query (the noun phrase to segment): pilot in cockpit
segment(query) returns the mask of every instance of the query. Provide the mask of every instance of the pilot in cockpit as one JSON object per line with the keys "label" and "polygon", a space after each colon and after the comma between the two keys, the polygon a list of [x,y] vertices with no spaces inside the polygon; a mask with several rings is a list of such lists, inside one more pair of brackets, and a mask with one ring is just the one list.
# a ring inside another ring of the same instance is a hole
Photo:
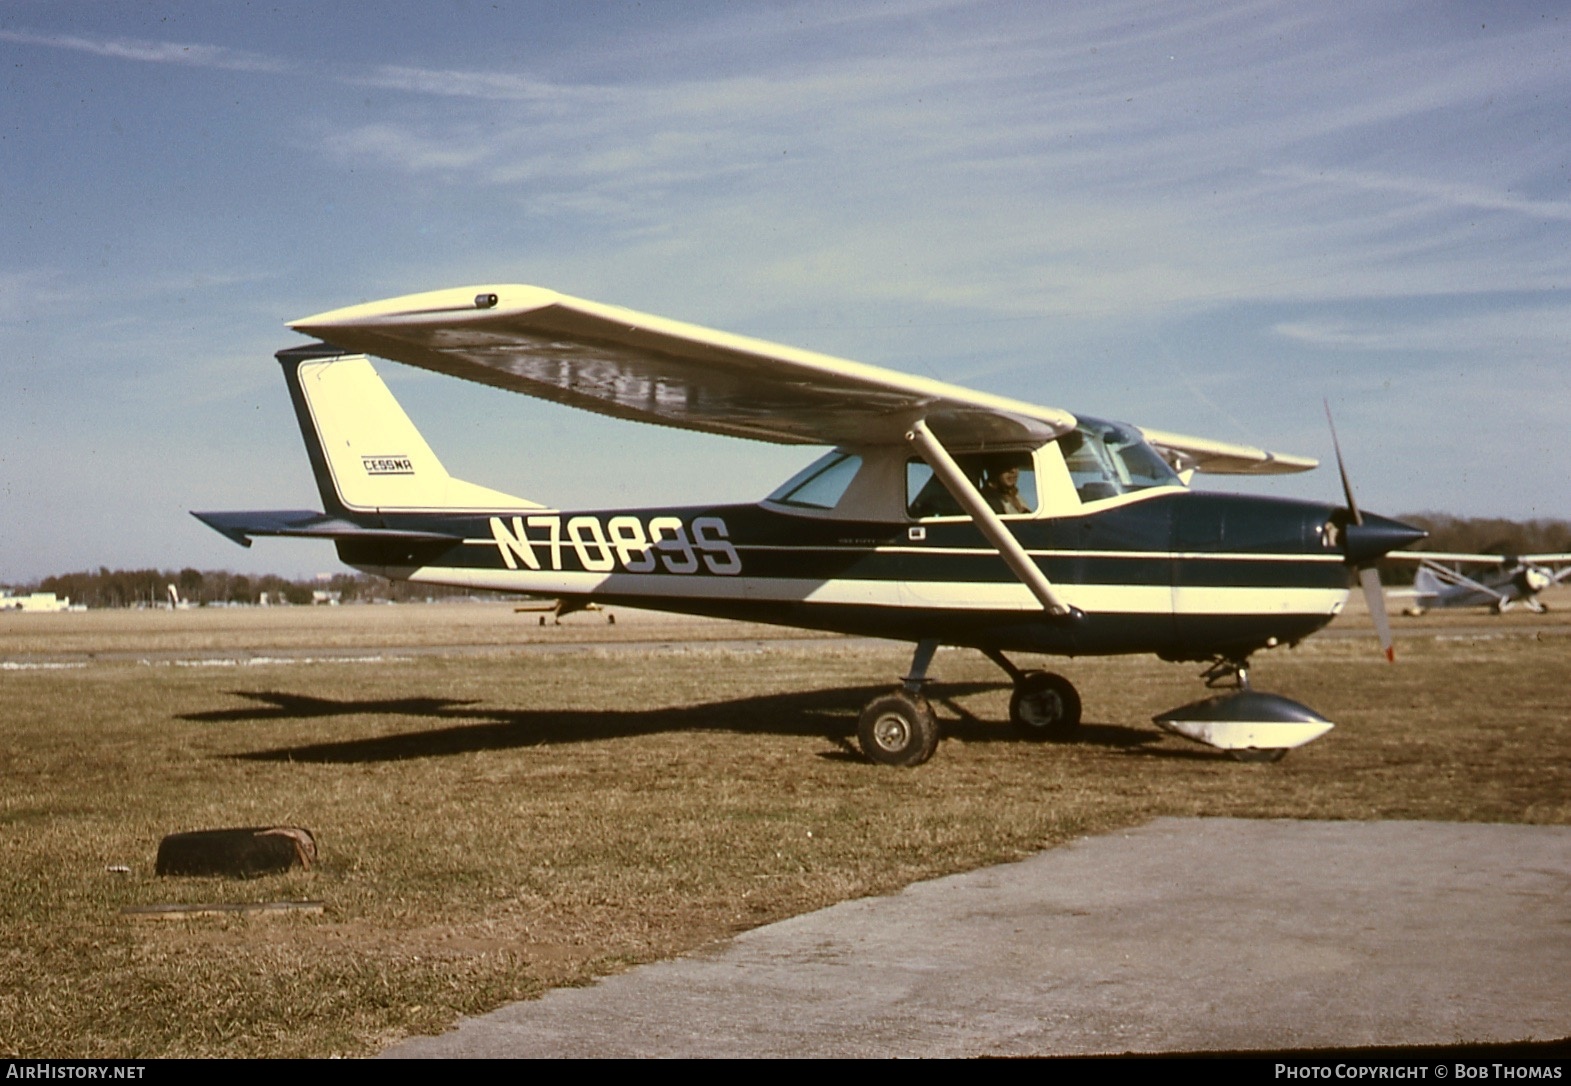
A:
{"label": "pilot in cockpit", "polygon": [[996,514],[1021,514],[1031,512],[1031,508],[1019,493],[1018,487],[1022,466],[1015,458],[1003,458],[987,464],[984,477],[980,482],[979,491],[988,505]]}

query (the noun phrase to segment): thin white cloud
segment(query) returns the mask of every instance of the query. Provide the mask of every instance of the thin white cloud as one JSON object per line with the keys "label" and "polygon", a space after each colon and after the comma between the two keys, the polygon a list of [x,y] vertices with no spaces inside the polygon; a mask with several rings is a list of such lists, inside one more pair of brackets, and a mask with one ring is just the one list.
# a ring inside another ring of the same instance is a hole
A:
{"label": "thin white cloud", "polygon": [[65,276],[61,273],[38,269],[28,270],[0,270],[0,324],[26,321],[52,312],[54,308],[71,297],[71,292],[64,284]]}
{"label": "thin white cloud", "polygon": [[1545,305],[1541,306],[1516,306],[1468,314],[1440,313],[1423,319],[1359,320],[1333,318],[1279,322],[1271,328],[1275,334],[1298,343],[1320,348],[1366,352],[1404,352],[1429,356],[1460,356],[1493,362],[1504,351],[1514,358],[1543,363],[1565,364],[1571,336],[1571,305]]}
{"label": "thin white cloud", "polygon": [[611,95],[592,86],[565,86],[519,73],[425,68],[384,64],[364,73],[352,73],[340,77],[340,81],[347,84],[438,96],[487,100],[524,102],[539,105],[582,106],[606,101]]}
{"label": "thin white cloud", "polygon": [[448,172],[481,166],[493,157],[493,152],[477,134],[466,140],[449,131],[437,136],[412,131],[406,126],[391,124],[370,124],[335,133],[327,142],[327,153],[336,160],[348,162],[368,161],[376,167],[396,169],[413,173]]}
{"label": "thin white cloud", "polygon": [[1330,169],[1314,170],[1302,167],[1267,169],[1265,175],[1310,184],[1324,185],[1334,189],[1389,194],[1410,198],[1417,202],[1442,207],[1508,212],[1539,220],[1571,221],[1571,201],[1553,201],[1529,199],[1475,185],[1439,180],[1389,175],[1374,172]]}
{"label": "thin white cloud", "polygon": [[[0,323],[58,323],[64,313],[72,313],[74,328],[98,327],[106,317],[89,320],[82,318],[84,288],[75,274],[59,268],[28,270],[0,270]],[[133,307],[180,298],[205,298],[229,288],[253,285],[278,278],[277,273],[262,271],[193,270],[185,273],[142,276],[116,284],[114,295],[115,306],[93,312],[121,313],[124,307]]]}
{"label": "thin white cloud", "polygon": [[123,38],[92,38],[75,35],[45,34],[0,30],[0,39],[17,44],[40,46],[87,53],[108,58],[226,70],[274,73],[288,71],[290,66],[283,61],[261,54],[222,46]]}

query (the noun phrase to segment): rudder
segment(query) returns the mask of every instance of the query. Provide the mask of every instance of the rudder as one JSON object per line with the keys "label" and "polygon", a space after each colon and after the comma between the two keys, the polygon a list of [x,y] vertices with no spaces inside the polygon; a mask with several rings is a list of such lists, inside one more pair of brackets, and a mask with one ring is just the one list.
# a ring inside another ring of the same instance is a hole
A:
{"label": "rudder", "polygon": [[330,515],[475,512],[541,508],[539,504],[451,477],[365,355],[346,355],[329,345],[321,343],[279,351],[276,357],[281,364],[326,511]]}

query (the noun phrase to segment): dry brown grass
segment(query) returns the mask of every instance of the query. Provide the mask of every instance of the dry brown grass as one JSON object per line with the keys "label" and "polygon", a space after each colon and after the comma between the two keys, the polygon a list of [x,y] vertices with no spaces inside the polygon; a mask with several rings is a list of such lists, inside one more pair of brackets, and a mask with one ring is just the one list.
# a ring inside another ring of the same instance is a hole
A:
{"label": "dry brown grass", "polygon": [[525,645],[640,642],[673,637],[686,642],[766,636],[772,639],[821,637],[810,632],[612,608],[616,623],[607,624],[605,612],[578,612],[554,624],[550,615],[515,613],[514,605],[502,603],[455,603],[434,605],[238,608],[201,608],[189,610],[99,610],[70,614],[0,613],[0,660],[42,657],[59,660],[79,658],[153,658],[203,653],[251,655],[324,650],[434,649],[501,650]]}
{"label": "dry brown grass", "polygon": [[[135,660],[138,636],[175,654],[223,641],[232,655],[333,644],[373,655],[403,646],[585,638],[607,632],[594,615],[544,630],[506,608],[409,607],[323,611],[37,616],[24,631],[0,621],[0,661],[57,662],[112,646],[133,656],[67,669],[0,670],[8,873],[0,901],[0,1054],[78,1056],[365,1054],[402,1035],[443,1030],[457,1018],[833,902],[1028,853],[1075,836],[1164,814],[1326,818],[1423,818],[1555,823],[1571,820],[1571,636],[1489,631],[1406,637],[1400,666],[1390,669],[1364,641],[1327,639],[1258,659],[1257,685],[1306,701],[1340,723],[1335,733],[1273,766],[1241,766],[1156,731],[1149,716],[1201,694],[1190,670],[1143,659],[1068,662],[1088,707],[1082,743],[1036,746],[1010,739],[1002,677],[975,653],[942,652],[937,665],[948,737],[932,763],[908,772],[871,767],[851,752],[857,707],[905,669],[905,649],[831,640],[491,654],[457,652],[383,661],[186,666],[163,654]],[[150,868],[159,837],[183,829],[295,822],[318,832],[326,862],[317,872],[247,881],[155,878]],[[325,916],[152,922],[123,918],[122,906],[172,901],[254,901],[309,897],[326,901]],[[617,634],[675,642],[732,635],[725,625],[618,621]]]}

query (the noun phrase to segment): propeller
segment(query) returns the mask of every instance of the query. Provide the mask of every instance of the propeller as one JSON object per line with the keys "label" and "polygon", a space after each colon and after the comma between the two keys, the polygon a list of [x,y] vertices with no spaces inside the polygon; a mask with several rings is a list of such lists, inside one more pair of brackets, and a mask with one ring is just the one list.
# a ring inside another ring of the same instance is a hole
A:
{"label": "propeller", "polygon": [[1385,518],[1373,518],[1367,522],[1358,506],[1346,468],[1328,401],[1323,401],[1330,428],[1342,486],[1351,524],[1346,527],[1344,548],[1349,560],[1355,567],[1382,650],[1388,661],[1394,663],[1394,642],[1376,562],[1388,551],[1424,537],[1427,533]]}

